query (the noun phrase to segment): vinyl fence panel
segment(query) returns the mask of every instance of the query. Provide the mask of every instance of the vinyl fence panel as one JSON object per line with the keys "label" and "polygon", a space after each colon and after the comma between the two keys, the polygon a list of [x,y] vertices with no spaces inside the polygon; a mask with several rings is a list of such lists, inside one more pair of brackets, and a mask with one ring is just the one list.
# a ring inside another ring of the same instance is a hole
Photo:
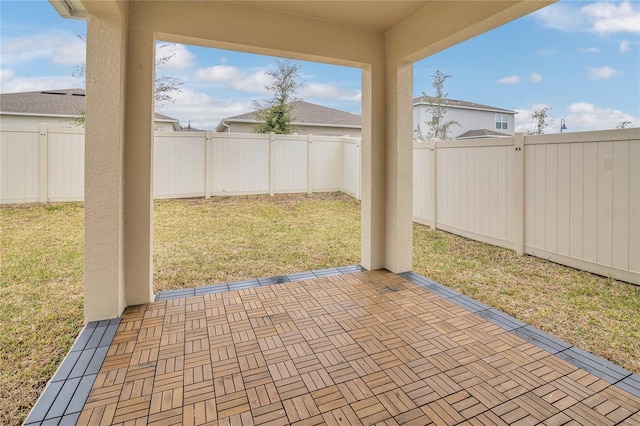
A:
{"label": "vinyl fence panel", "polygon": [[48,200],[52,202],[73,201],[83,201],[84,197],[84,129],[78,128],[50,128],[48,132],[48,164],[47,168],[48,178]]}
{"label": "vinyl fence panel", "polygon": [[270,177],[270,150],[269,135],[221,133],[212,135],[210,155],[207,155],[211,179],[207,185],[212,188],[212,195],[268,194]]}
{"label": "vinyl fence panel", "polygon": [[342,153],[341,175],[342,179],[342,191],[354,197],[359,200],[361,199],[361,183],[360,179],[361,173],[361,140],[353,138],[343,138]]}
{"label": "vinyl fence panel", "polygon": [[40,200],[40,133],[38,129],[30,128],[7,128],[3,126],[0,133],[0,203],[11,203],[36,202]]}
{"label": "vinyl fence panel", "polygon": [[[311,180],[312,184],[311,188],[313,192],[323,192],[340,191],[343,185],[343,176],[344,171],[343,162],[343,139],[339,138],[322,136],[313,136],[310,141],[311,153]],[[350,169],[357,170],[357,159],[353,157],[352,161],[346,166]],[[355,189],[351,195],[355,194]],[[352,187],[356,189],[354,184]]]}
{"label": "vinyl fence panel", "polygon": [[603,131],[529,137],[525,138],[525,251],[530,254],[604,275],[611,275],[638,283],[640,270],[640,181],[638,173],[640,162],[640,132],[637,128],[623,131]]}
{"label": "vinyl fence panel", "polygon": [[272,193],[302,193],[307,192],[308,166],[308,140],[307,136],[299,135],[277,135],[272,135],[271,146],[271,171]]}
{"label": "vinyl fence panel", "polygon": [[[439,228],[465,236],[509,248],[513,248],[508,199],[511,189],[508,174],[512,167],[513,137],[488,141],[477,140],[468,142],[458,141],[450,141],[436,142],[436,152],[437,222]],[[419,207],[425,210],[425,202],[420,202]],[[421,179],[427,179],[422,174]]]}
{"label": "vinyl fence panel", "polygon": [[184,198],[205,196],[205,132],[156,132],[154,140],[154,198]]}

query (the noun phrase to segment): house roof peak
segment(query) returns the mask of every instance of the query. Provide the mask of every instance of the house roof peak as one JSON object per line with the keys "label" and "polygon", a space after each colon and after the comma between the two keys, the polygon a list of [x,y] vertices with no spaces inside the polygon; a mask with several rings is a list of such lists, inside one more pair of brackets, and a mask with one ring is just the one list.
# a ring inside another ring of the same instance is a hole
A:
{"label": "house roof peak", "polygon": [[[444,105],[450,108],[457,108],[468,109],[483,110],[516,114],[517,112],[511,110],[485,105],[463,100],[452,99],[448,98],[443,98]],[[413,99],[414,105],[419,104],[432,104],[435,97],[425,96],[421,96]]]}

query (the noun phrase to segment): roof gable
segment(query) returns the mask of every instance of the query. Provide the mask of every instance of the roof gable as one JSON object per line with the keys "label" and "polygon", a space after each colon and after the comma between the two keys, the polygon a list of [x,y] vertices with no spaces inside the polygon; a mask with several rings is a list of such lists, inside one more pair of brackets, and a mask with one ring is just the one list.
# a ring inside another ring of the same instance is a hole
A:
{"label": "roof gable", "polygon": [[[311,124],[341,127],[361,127],[361,116],[343,111],[314,104],[303,101],[296,101],[291,103],[292,107],[292,113],[295,125],[313,125]],[[258,123],[256,116],[256,111],[222,119],[223,122],[239,122]]]}
{"label": "roof gable", "polygon": [[[485,105],[462,100],[449,99],[443,98],[444,105],[448,108],[455,108],[466,109],[481,110],[495,112],[501,112],[511,114],[517,114],[516,111]],[[414,106],[418,104],[431,105],[434,103],[430,100],[428,96],[422,96],[413,99]]]}

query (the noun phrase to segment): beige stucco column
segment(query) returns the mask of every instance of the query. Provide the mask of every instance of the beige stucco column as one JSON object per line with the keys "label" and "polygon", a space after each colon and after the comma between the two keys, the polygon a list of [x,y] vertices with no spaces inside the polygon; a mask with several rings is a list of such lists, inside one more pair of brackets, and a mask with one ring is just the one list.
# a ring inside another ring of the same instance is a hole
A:
{"label": "beige stucco column", "polygon": [[85,321],[118,317],[126,306],[124,282],[124,226],[123,209],[124,109],[125,86],[126,13],[124,17],[89,15],[87,25],[87,79],[85,165],[85,239],[84,272]]}
{"label": "beige stucco column", "polygon": [[153,135],[154,71],[155,39],[153,32],[140,14],[136,12],[134,5],[130,5],[129,32],[127,51],[127,77],[125,147],[124,170],[125,265],[125,277],[126,305],[134,305],[150,302],[153,298],[153,267],[152,263],[153,233]]}
{"label": "beige stucco column", "polygon": [[412,173],[413,173],[412,118],[413,64],[405,62],[388,62],[386,66],[386,188],[385,210],[386,214],[385,239],[385,267],[391,271],[398,273],[412,270],[413,234]]}
{"label": "beige stucco column", "polygon": [[361,192],[362,196],[361,207],[361,265],[368,270],[385,268],[385,130],[386,126],[385,117],[386,108],[385,103],[384,63],[382,59],[379,63],[365,67],[362,71],[362,161]]}
{"label": "beige stucco column", "polygon": [[380,62],[364,68],[362,88],[363,98],[362,109],[362,204],[361,265],[368,269],[386,268],[397,273],[412,270],[412,90],[413,86],[412,63],[387,63],[384,53]]}

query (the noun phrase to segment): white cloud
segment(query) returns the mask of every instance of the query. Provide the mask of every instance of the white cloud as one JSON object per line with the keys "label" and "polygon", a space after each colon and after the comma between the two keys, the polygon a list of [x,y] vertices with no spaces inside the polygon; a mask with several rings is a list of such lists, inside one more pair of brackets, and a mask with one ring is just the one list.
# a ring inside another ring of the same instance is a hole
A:
{"label": "white cloud", "polygon": [[611,77],[624,74],[623,71],[616,70],[612,68],[607,66],[601,67],[587,67],[588,78],[591,80],[605,80]]}
{"label": "white cloud", "polygon": [[517,84],[522,83],[529,80],[534,83],[538,83],[543,80],[543,76],[533,70],[529,75],[529,77],[525,76],[521,76],[513,75],[501,78],[502,79],[497,80],[497,84]]}
{"label": "white cloud", "polygon": [[73,65],[85,62],[86,54],[86,44],[76,36],[71,34],[55,34],[51,35],[39,35],[31,37],[16,37],[3,39],[1,46],[3,65],[22,64],[32,62],[38,60],[44,60],[53,64],[64,65]]}
{"label": "white cloud", "polygon": [[15,74],[13,70],[9,69],[0,69],[0,81],[5,80],[7,80],[13,78]]}
{"label": "white cloud", "polygon": [[531,72],[530,77],[532,82],[534,83],[538,83],[542,81],[543,80],[543,76],[540,74],[536,72]]}
{"label": "white cloud", "polygon": [[627,1],[623,1],[617,5],[609,2],[599,2],[588,5],[581,8],[581,13],[585,14],[592,25],[591,30],[599,34],[603,35],[620,32],[624,32],[640,34],[640,6]]}
{"label": "white cloud", "polygon": [[53,76],[29,77],[17,76],[11,69],[3,69],[0,80],[0,93],[12,93],[33,91],[59,89],[78,88],[83,86],[79,79],[69,76]]}
{"label": "white cloud", "polygon": [[601,50],[597,48],[593,47],[588,47],[590,48],[578,48],[578,52],[579,51],[583,53],[601,53]]}
{"label": "white cloud", "polygon": [[350,90],[341,88],[333,85],[328,84],[310,83],[312,84],[305,85],[299,89],[298,93],[302,98],[321,99],[334,99],[346,101],[361,102],[361,90]]}
{"label": "white cloud", "polygon": [[245,92],[254,93],[267,93],[265,86],[272,82],[272,78],[264,70],[260,70],[249,73],[245,70],[229,65],[217,65],[212,67],[198,69],[193,76],[194,80],[213,83],[217,85],[222,85],[226,87]]}
{"label": "white cloud", "polygon": [[189,51],[185,45],[173,43],[159,43],[156,48],[156,57],[170,57],[166,63],[160,66],[161,69],[187,69],[196,65],[196,58],[194,54]]}
{"label": "white cloud", "polygon": [[548,56],[553,55],[557,53],[557,51],[552,49],[541,49],[536,53],[540,56]]}
{"label": "white cloud", "polygon": [[635,117],[629,114],[610,108],[597,106],[591,103],[583,102],[576,102],[569,105],[568,113],[565,119],[566,124],[570,131],[585,131],[596,130],[613,129],[621,122],[626,121],[630,121],[632,127],[638,127],[640,124],[640,117]]}
{"label": "white cloud", "polygon": [[511,75],[513,76],[504,77],[498,80],[497,83],[502,84],[517,84],[521,82],[522,81],[521,77],[515,75]]}
{"label": "white cloud", "polygon": [[623,40],[620,44],[618,49],[620,53],[625,53],[629,50],[630,46],[630,42],[626,40]]}
{"label": "white cloud", "polygon": [[580,7],[581,2],[561,2],[553,4],[534,13],[533,16],[537,19],[546,27],[565,32],[589,32],[598,34],[603,36],[615,33],[625,32],[635,34],[640,34],[640,6],[637,2],[623,1],[618,3],[608,2],[596,2]]}
{"label": "white cloud", "polygon": [[544,130],[545,133],[554,133],[554,125],[555,121],[552,115],[553,112],[549,106],[545,104],[534,104],[527,108],[514,109],[519,113],[515,115],[515,132],[521,132],[526,133],[530,131],[534,131],[536,127],[536,121],[530,117],[533,112],[545,107],[549,108],[548,115],[547,126]]}
{"label": "white cloud", "polygon": [[585,16],[581,14],[576,4],[568,2],[559,2],[548,6],[533,13],[532,16],[539,21],[546,27],[566,32],[574,32],[585,31],[589,23]]}
{"label": "white cloud", "polygon": [[179,119],[181,125],[187,126],[190,121],[192,127],[201,130],[213,130],[219,123],[224,118],[248,112],[253,109],[250,101],[244,102],[231,99],[222,99],[212,97],[204,93],[195,91],[191,89],[185,88],[182,91],[174,96],[175,102],[167,104],[160,112],[166,115]]}

